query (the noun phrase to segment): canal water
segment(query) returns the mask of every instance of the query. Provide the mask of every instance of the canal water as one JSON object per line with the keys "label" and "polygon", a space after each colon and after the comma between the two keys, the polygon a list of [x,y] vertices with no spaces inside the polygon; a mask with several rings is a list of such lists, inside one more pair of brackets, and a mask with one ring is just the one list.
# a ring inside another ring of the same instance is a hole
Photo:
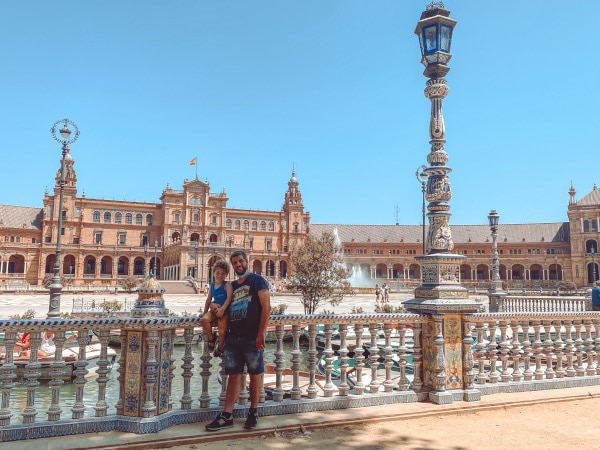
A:
{"label": "canal water", "polygon": [[[179,409],[179,401],[183,393],[182,363],[185,346],[175,346],[173,353],[175,360],[175,375],[172,388],[172,398],[174,409]],[[117,369],[120,356],[120,348],[115,348],[117,356],[112,368],[106,390],[106,399],[108,406],[107,415],[116,414],[116,407],[119,391],[117,379],[118,375]],[[202,343],[192,346],[193,363],[194,367],[193,371],[194,375],[191,379],[191,393],[194,407],[198,405],[198,400],[202,392],[202,380],[199,374],[201,361]],[[12,423],[22,422],[21,412],[26,407],[27,397],[27,389],[21,381],[11,391],[11,410],[13,414]],[[41,382],[36,391],[35,404],[38,421],[46,420],[46,413],[51,403],[51,390],[46,382]],[[63,410],[62,417],[66,418],[70,417],[70,407],[74,404],[76,395],[76,386],[70,382],[65,382],[60,391],[60,403]],[[86,416],[91,417],[95,415],[94,407],[97,400],[96,380],[94,376],[90,376],[84,390],[84,396],[83,400],[86,407]],[[218,369],[215,365],[220,363],[220,358],[212,358],[212,374],[209,381],[209,394],[212,399],[217,399],[221,391],[221,386],[217,379],[216,373]],[[265,352],[265,364],[274,364],[276,347],[274,343],[268,343]],[[286,367],[291,367],[291,362],[293,346],[291,342],[283,342],[285,355]],[[301,343],[300,365],[302,370],[307,370],[307,354],[308,346]],[[94,366],[93,360],[87,369]]]}

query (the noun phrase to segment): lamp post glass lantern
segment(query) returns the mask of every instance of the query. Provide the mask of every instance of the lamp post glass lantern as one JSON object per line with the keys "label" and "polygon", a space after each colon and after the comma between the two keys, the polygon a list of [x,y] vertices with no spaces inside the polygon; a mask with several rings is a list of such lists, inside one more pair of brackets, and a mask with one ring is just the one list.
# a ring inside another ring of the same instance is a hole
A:
{"label": "lamp post glass lantern", "polygon": [[[49,287],[50,293],[49,308],[47,318],[55,318],[60,317],[60,303],[63,286],[60,279],[61,259],[61,236],[63,232],[63,212],[63,201],[65,181],[65,166],[67,161],[72,162],[72,158],[70,155],[70,144],[76,141],[79,136],[79,129],[75,123],[65,118],[54,123],[51,129],[52,138],[60,143],[62,148],[62,154],[60,170],[59,199],[58,209],[55,209],[58,215],[56,235],[56,250],[52,281]],[[60,129],[57,136],[57,128],[60,124],[64,125]],[[73,128],[74,133],[71,137],[72,132],[70,127]]]}

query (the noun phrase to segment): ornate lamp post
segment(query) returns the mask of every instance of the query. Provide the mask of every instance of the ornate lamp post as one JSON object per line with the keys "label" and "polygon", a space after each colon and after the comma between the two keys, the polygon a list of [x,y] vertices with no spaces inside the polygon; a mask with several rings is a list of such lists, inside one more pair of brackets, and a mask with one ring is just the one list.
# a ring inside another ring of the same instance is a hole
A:
{"label": "ornate lamp post", "polygon": [[154,275],[155,279],[158,279],[157,266],[157,256],[158,240],[155,240],[154,247],[154,258],[153,265]]}
{"label": "ornate lamp post", "polygon": [[[66,118],[54,123],[51,129],[51,133],[53,138],[62,145],[62,154],[60,172],[59,199],[58,212],[58,220],[56,244],[56,250],[52,281],[49,287],[50,293],[49,309],[47,314],[47,318],[55,318],[60,317],[60,302],[63,287],[60,280],[61,258],[61,243],[63,212],[63,197],[65,182],[65,165],[67,160],[71,160],[70,149],[70,144],[76,141],[79,136],[79,129],[75,123]],[[57,136],[57,126],[62,123],[62,127],[58,132],[60,136]],[[74,129],[74,133],[71,138],[71,132],[70,126]]]}
{"label": "ornate lamp post", "polygon": [[425,195],[426,191],[427,175],[424,171],[428,168],[424,165],[420,165],[417,169],[415,173],[417,180],[421,184],[422,198],[422,254],[426,254],[426,245],[425,241],[426,237],[426,227],[425,223],[426,213]]}
{"label": "ornate lamp post", "polygon": [[198,251],[199,243],[197,239],[194,244],[195,250],[195,260],[194,275],[194,279],[197,279],[198,277]]}
{"label": "ornate lamp post", "polygon": [[491,210],[488,216],[488,220],[491,231],[492,239],[492,274],[491,293],[497,293],[502,291],[502,282],[499,275],[499,262],[497,244],[497,236],[498,230],[499,216],[496,210]]}
{"label": "ornate lamp post", "polygon": [[[430,335],[424,337],[422,344],[429,352],[427,357],[423,359],[422,374],[428,374],[432,389],[429,393],[429,400],[438,404],[452,403],[453,399],[452,389],[462,389],[462,398],[467,401],[480,400],[481,393],[473,388],[471,364],[467,357],[470,353],[470,343],[460,346],[456,352],[447,352],[445,348],[446,339],[454,339],[455,333],[468,325],[462,323],[458,313],[478,312],[481,308],[477,302],[469,298],[467,289],[460,285],[460,265],[467,257],[450,253],[454,246],[449,225],[450,211],[451,187],[448,175],[452,170],[445,165],[450,160],[445,150],[445,126],[442,111],[442,102],[449,92],[445,76],[450,70],[447,64],[451,58],[450,50],[452,35],[456,22],[449,17],[450,12],[445,10],[442,2],[432,2],[421,15],[415,31],[419,38],[421,53],[421,61],[425,67],[424,75],[428,78],[424,94],[431,102],[429,130],[431,148],[427,158],[428,167],[417,169],[417,178],[421,183],[426,180],[425,199],[428,203],[428,232],[425,241],[424,254],[416,257],[421,267],[421,285],[415,289],[415,298],[403,302],[407,310],[412,313],[427,314],[431,316]],[[454,381],[446,375],[462,367],[462,377]]]}

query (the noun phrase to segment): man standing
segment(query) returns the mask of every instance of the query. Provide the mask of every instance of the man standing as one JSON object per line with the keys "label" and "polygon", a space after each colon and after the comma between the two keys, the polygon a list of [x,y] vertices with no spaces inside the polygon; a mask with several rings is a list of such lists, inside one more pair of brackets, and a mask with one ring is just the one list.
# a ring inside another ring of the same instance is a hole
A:
{"label": "man standing", "polygon": [[241,381],[245,364],[250,380],[250,407],[244,428],[251,429],[256,427],[258,416],[257,409],[262,387],[262,375],[264,371],[264,365],[263,352],[265,348],[265,335],[270,316],[270,296],[267,282],[262,276],[248,272],[248,256],[242,251],[234,251],[230,257],[231,265],[238,279],[232,282],[233,294],[229,312],[228,332],[223,357],[225,373],[229,376],[228,380],[224,410],[209,424],[205,427],[207,431],[215,431],[233,426],[233,409],[241,391]]}
{"label": "man standing", "polygon": [[593,287],[591,295],[592,303],[592,310],[595,311],[600,311],[600,281],[596,281],[594,288]]}

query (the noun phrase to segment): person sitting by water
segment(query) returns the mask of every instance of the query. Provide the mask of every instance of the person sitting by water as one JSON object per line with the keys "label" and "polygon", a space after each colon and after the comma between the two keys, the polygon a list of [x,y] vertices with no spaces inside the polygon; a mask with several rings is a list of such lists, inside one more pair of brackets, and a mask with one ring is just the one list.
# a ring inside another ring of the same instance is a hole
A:
{"label": "person sitting by water", "polygon": [[[50,331],[46,331],[42,336],[42,342],[38,351],[38,357],[42,357],[41,358],[54,356],[56,352],[56,347],[54,341],[54,332]],[[30,349],[27,349],[20,352],[20,357],[26,357],[30,356]]]}
{"label": "person sitting by water", "polygon": [[[209,343],[209,352],[214,351],[214,356],[220,357],[223,352],[228,323],[228,315],[227,310],[232,299],[232,289],[231,284],[225,281],[230,269],[229,264],[223,260],[219,260],[211,267],[215,282],[210,284],[210,290],[207,296],[201,321],[202,326]],[[219,344],[217,349],[215,349],[215,338],[212,331],[212,322],[217,320],[219,336]]]}

